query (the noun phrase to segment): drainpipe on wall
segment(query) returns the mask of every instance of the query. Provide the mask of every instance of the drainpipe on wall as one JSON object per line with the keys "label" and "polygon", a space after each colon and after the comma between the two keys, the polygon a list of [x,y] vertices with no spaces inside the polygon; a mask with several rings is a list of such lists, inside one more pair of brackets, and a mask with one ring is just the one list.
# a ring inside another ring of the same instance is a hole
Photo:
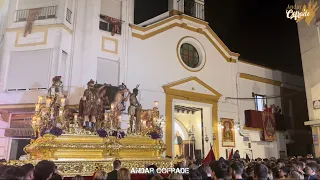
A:
{"label": "drainpipe on wall", "polygon": [[318,37],[319,43],[320,45],[320,21],[319,19],[316,23],[317,27]]}
{"label": "drainpipe on wall", "polygon": [[75,0],[74,3],[75,3],[74,8],[73,22],[72,22],[73,24],[71,44],[70,62],[69,66],[69,70],[68,85],[67,92],[68,90],[68,96],[72,95],[71,94],[72,77],[73,63],[74,59],[72,58],[74,57],[75,43],[76,28],[77,22],[77,14],[78,4],[78,0]]}

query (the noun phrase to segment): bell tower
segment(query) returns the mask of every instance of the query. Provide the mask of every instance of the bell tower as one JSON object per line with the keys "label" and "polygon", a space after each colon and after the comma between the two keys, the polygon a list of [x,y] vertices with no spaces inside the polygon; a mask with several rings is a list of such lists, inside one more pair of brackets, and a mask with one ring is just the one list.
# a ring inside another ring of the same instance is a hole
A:
{"label": "bell tower", "polygon": [[202,20],[205,20],[205,15],[204,0],[168,0],[168,11],[169,11],[171,15],[181,14],[185,14]]}

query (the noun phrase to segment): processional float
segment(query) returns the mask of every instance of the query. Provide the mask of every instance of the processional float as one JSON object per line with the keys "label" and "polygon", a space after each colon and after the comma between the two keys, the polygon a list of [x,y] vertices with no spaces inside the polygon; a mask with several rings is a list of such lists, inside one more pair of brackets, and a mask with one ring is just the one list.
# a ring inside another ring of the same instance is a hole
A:
{"label": "processional float", "polygon": [[[161,125],[162,121],[156,101],[154,109],[143,109],[137,99],[138,91],[138,85],[131,93],[127,87],[123,84],[117,87],[106,84],[97,84],[92,80],[88,81],[87,87],[78,105],[74,106],[66,104],[67,97],[63,94],[63,86],[60,75],[53,78],[52,85],[48,92],[46,97],[39,97],[37,104],[35,106],[35,113],[32,119],[33,135],[31,143],[24,148],[26,155],[18,161],[8,161],[12,165],[21,165],[27,163],[31,163],[35,164],[41,160],[53,160],[57,166],[59,171],[65,176],[72,176],[78,174],[91,176],[96,170],[101,169],[108,171],[112,170],[112,162],[116,159],[123,161],[123,166],[129,168],[142,168],[148,165],[156,164],[156,166],[165,168],[172,167],[174,162],[171,159],[162,157],[166,147],[161,139],[163,134]],[[128,109],[129,119],[129,128],[125,129],[121,129],[123,109],[125,111],[124,102],[129,100],[130,104]]]}

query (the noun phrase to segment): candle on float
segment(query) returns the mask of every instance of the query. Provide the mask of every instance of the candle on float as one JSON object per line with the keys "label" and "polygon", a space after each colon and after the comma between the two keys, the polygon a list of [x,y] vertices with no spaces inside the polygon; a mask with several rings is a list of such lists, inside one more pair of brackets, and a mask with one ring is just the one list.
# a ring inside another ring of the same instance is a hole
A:
{"label": "candle on float", "polygon": [[59,116],[62,116],[63,112],[63,110],[59,110]]}
{"label": "candle on float", "polygon": [[43,97],[42,96],[38,96],[38,103],[41,104],[42,102]]}
{"label": "candle on float", "polygon": [[64,97],[60,99],[61,103],[61,106],[64,107],[65,105],[65,101],[66,99]]}
{"label": "candle on float", "polygon": [[74,114],[74,120],[77,121],[78,117],[78,115],[76,114]]}
{"label": "candle on float", "polygon": [[50,107],[51,103],[51,99],[52,98],[48,97],[46,99],[46,107]]}
{"label": "candle on float", "polygon": [[114,108],[114,105],[112,103],[111,105],[111,110],[115,109]]}
{"label": "candle on float", "polygon": [[40,125],[41,119],[42,118],[38,117],[37,116],[36,125]]}
{"label": "candle on float", "polygon": [[39,111],[40,107],[40,104],[36,104],[35,112],[36,110],[36,112]]}
{"label": "candle on float", "polygon": [[154,101],[155,108],[156,107],[158,106],[158,101]]}

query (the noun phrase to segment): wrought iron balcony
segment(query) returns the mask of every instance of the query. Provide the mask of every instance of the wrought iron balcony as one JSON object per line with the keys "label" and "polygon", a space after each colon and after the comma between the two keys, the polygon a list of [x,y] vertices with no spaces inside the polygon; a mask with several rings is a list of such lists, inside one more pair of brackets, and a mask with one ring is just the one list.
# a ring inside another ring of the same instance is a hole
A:
{"label": "wrought iron balcony", "polygon": [[[39,8],[40,9],[40,13],[36,16],[35,20],[40,20],[47,19],[56,18],[57,10],[57,6],[48,6],[50,7],[45,7]],[[29,14],[29,13],[31,9],[22,9],[20,10],[16,10],[15,15],[15,20],[13,21],[18,22],[27,21]],[[38,8],[34,8],[37,9],[38,9]]]}
{"label": "wrought iron balcony", "polygon": [[112,35],[117,34],[121,34],[121,27],[122,21],[118,19],[108,16],[100,14],[100,21],[99,28],[100,30],[107,31],[112,33]]}
{"label": "wrought iron balcony", "polygon": [[[204,5],[199,3],[195,2],[195,0],[178,0],[178,3],[179,11],[182,12],[187,15],[203,20],[205,20],[205,14]],[[183,10],[182,8],[183,6]]]}

